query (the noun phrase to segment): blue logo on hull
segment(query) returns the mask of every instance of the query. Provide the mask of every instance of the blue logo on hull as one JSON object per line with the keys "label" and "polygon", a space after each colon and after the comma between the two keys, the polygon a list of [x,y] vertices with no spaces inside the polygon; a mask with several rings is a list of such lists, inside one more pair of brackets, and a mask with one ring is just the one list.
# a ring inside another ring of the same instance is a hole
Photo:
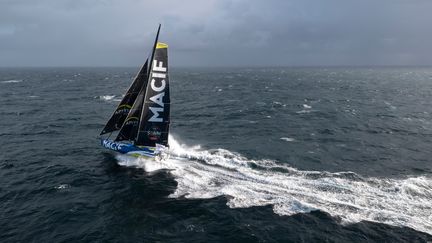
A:
{"label": "blue logo on hull", "polygon": [[112,150],[121,152],[122,150],[122,144],[120,144],[113,142],[109,140],[102,140],[102,144],[104,147]]}
{"label": "blue logo on hull", "polygon": [[121,153],[124,154],[132,152],[136,152],[140,154],[152,157],[155,155],[154,147],[153,149],[149,147],[138,147],[132,144],[118,143],[115,142],[111,140],[106,139],[102,139],[101,142],[102,146],[108,149],[116,151]]}

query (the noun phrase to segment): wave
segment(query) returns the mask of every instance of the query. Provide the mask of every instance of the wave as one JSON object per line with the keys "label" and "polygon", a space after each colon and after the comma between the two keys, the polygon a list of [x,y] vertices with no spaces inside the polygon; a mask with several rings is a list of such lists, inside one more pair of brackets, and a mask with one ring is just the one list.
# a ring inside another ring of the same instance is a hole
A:
{"label": "wave", "polygon": [[228,200],[227,205],[233,208],[272,205],[274,212],[280,215],[290,215],[309,212],[316,210],[322,210],[340,218],[343,223],[353,223],[365,220],[397,226],[407,226],[427,233],[432,234],[432,178],[423,176],[401,179],[377,178],[365,178],[353,172],[344,172],[334,173],[322,171],[304,171],[293,168],[285,164],[270,160],[250,160],[241,155],[224,149],[202,150],[199,146],[189,147],[182,145],[170,136],[170,158],[164,161],[158,162],[139,159],[121,155],[117,157],[120,165],[142,167],[148,172],[167,168],[178,183],[176,190],[169,196],[175,198],[181,197],[206,199],[221,196],[226,196]]}
{"label": "wave", "polygon": [[294,138],[286,137],[281,137],[280,139],[287,142],[292,142],[296,140]]}
{"label": "wave", "polygon": [[103,96],[98,96],[96,97],[102,100],[109,101],[113,100],[116,96],[114,95],[101,95]]}
{"label": "wave", "polygon": [[19,83],[23,81],[24,80],[7,80],[3,81],[0,81],[0,83]]}

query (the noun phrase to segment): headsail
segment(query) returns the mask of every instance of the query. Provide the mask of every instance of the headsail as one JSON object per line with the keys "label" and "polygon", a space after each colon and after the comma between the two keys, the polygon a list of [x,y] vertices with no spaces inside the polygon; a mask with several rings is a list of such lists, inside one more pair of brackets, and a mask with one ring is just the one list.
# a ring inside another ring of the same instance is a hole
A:
{"label": "headsail", "polygon": [[150,66],[148,82],[141,115],[137,138],[135,145],[154,146],[157,144],[168,145],[168,137],[170,118],[169,119],[170,109],[169,80],[168,73],[168,45],[158,42],[154,51],[153,59]]}
{"label": "headsail", "polygon": [[138,131],[139,123],[140,116],[141,116],[143,101],[145,97],[146,88],[147,84],[147,80],[145,84],[145,85],[142,86],[140,91],[130,111],[125,120],[123,125],[120,130],[115,141],[129,140],[134,141],[136,137]]}
{"label": "headsail", "polygon": [[122,100],[105,126],[100,135],[112,132],[120,129],[125,121],[142,87],[146,87],[148,79],[148,58],[145,63],[141,68]]}

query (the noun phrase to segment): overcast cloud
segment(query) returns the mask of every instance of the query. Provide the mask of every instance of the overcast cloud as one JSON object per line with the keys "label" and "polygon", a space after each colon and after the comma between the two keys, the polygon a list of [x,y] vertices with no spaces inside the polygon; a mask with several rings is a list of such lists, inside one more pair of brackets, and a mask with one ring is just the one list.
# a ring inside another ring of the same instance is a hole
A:
{"label": "overcast cloud", "polygon": [[432,0],[195,0],[167,0],[155,1],[133,0],[0,0],[0,66],[138,66],[144,61],[152,43],[158,23],[162,23],[160,40],[169,43],[171,64],[178,66],[214,66],[329,65],[432,65]]}

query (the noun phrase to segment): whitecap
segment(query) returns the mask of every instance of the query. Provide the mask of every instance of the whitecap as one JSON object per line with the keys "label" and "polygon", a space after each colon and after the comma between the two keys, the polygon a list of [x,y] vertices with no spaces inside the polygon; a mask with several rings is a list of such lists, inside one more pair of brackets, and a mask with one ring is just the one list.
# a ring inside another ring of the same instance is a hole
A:
{"label": "whitecap", "polygon": [[0,81],[2,83],[19,83],[23,81],[24,80],[7,80],[3,81]]}
{"label": "whitecap", "polygon": [[280,139],[287,142],[292,142],[296,140],[294,138],[286,137],[281,137]]}
{"label": "whitecap", "polygon": [[56,185],[55,189],[60,190],[68,189],[70,186],[69,184],[61,184],[57,186]]}
{"label": "whitecap", "polygon": [[312,111],[310,110],[301,110],[296,112],[298,114],[310,113]]}
{"label": "whitecap", "polygon": [[286,107],[286,104],[284,104],[281,102],[277,101],[273,101],[272,103],[274,107],[282,107],[280,106],[285,107]]}
{"label": "whitecap", "polygon": [[102,100],[109,101],[114,99],[115,95],[102,95],[104,96],[100,96],[98,97]]}
{"label": "whitecap", "polygon": [[392,105],[390,102],[384,101],[385,104],[392,110],[396,110],[397,109],[396,106]]}

